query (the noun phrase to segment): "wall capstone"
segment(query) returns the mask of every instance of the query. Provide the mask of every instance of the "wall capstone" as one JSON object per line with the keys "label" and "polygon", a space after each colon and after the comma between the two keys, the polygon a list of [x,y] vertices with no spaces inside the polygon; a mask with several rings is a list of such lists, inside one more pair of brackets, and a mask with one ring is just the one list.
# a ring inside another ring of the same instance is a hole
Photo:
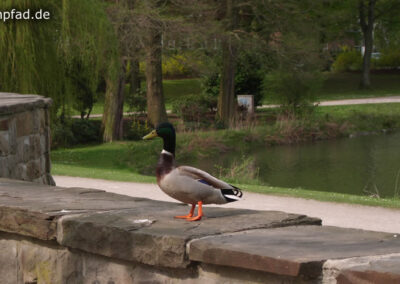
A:
{"label": "wall capstone", "polygon": [[56,185],[50,173],[50,129],[49,108],[52,102],[51,99],[36,95],[25,95],[10,93],[0,93],[0,177],[31,181],[44,184]]}

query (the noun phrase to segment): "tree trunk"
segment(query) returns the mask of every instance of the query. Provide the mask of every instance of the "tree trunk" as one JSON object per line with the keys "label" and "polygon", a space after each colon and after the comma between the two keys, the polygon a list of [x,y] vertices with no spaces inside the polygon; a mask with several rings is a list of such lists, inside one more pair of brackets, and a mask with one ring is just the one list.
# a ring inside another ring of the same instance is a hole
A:
{"label": "tree trunk", "polygon": [[115,84],[115,79],[111,78],[106,78],[106,92],[105,99],[104,112],[102,121],[103,141],[106,142],[111,142],[117,140],[121,140],[123,137],[123,112],[124,94],[126,71],[126,61],[123,59],[118,77],[117,84]]}
{"label": "tree trunk", "polygon": [[131,71],[129,75],[130,90],[129,93],[132,96],[138,94],[141,88],[140,70],[139,67],[139,60],[137,59],[133,59],[130,61]]}
{"label": "tree trunk", "polygon": [[147,94],[147,115],[150,122],[155,126],[160,123],[168,120],[164,101],[162,79],[162,55],[161,36],[161,32],[155,28],[150,27],[148,31],[148,39],[146,49],[146,72]]}
{"label": "tree trunk", "polygon": [[[375,18],[374,15],[376,0],[368,0],[368,8],[366,5],[364,0],[359,0],[359,6],[360,24],[363,35],[363,39],[365,48],[363,59],[362,72],[362,76],[360,84],[360,88],[370,88],[371,84],[370,79],[370,75],[371,59],[373,48],[373,32],[374,22]],[[367,16],[365,11],[367,9]]]}
{"label": "tree trunk", "polygon": [[[225,126],[232,126],[235,121],[236,112],[235,91],[236,50],[233,41],[232,35],[228,35],[222,44],[223,52],[222,56],[223,62],[221,74],[220,89],[218,100],[218,115],[219,119],[223,122]],[[234,0],[226,0],[225,5],[227,6],[225,7],[226,13],[225,18],[228,19],[228,23],[227,32],[230,33],[236,26],[236,14],[234,10]]]}
{"label": "tree trunk", "polygon": [[218,99],[218,115],[219,119],[223,122],[225,126],[231,126],[234,124],[236,111],[234,80],[235,76],[235,50],[229,39],[228,42],[224,42],[222,45],[223,51],[223,62],[221,78],[220,85],[220,91]]}

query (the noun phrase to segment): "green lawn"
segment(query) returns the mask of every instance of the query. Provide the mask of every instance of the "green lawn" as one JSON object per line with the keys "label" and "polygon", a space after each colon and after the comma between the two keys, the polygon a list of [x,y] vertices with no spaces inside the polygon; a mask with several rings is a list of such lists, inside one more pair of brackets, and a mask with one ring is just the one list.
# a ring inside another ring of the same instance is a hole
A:
{"label": "green lawn", "polygon": [[343,99],[360,98],[375,97],[396,95],[400,95],[400,73],[394,74],[371,74],[371,82],[372,86],[371,89],[365,90],[359,90],[359,84],[361,75],[358,73],[339,73],[337,74],[329,74],[318,97],[321,100],[330,100]]}
{"label": "green lawn", "polygon": [[201,79],[196,78],[194,79],[169,80],[164,80],[163,85],[166,104],[167,109],[171,109],[171,103],[176,99],[182,96],[193,94],[199,94],[202,92],[201,83]]}
{"label": "green lawn", "polygon": [[[322,101],[359,98],[382,97],[387,96],[400,95],[400,72],[396,74],[388,73],[390,74],[371,74],[371,78],[372,88],[364,90],[359,89],[359,85],[361,76],[359,73],[325,73],[326,79],[320,91],[317,95],[317,100]],[[263,100],[263,104],[277,103],[266,96]]]}

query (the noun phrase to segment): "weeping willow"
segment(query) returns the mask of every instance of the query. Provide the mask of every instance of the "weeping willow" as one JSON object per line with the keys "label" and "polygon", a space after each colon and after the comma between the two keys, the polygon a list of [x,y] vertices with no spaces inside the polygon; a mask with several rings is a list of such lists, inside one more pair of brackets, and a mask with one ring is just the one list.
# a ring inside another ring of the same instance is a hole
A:
{"label": "weeping willow", "polygon": [[35,11],[40,9],[50,11],[51,19],[47,21],[41,20],[10,21],[0,24],[0,91],[38,94],[53,98],[53,115],[74,105],[78,108],[85,108],[85,99],[91,96],[94,100],[99,82],[103,77],[113,73],[112,68],[118,68],[113,64],[108,63],[116,60],[112,57],[117,55],[112,26],[107,17],[102,0],[64,0],[60,1],[48,0],[1,0],[0,7],[1,12],[13,9],[24,11],[28,9]]}

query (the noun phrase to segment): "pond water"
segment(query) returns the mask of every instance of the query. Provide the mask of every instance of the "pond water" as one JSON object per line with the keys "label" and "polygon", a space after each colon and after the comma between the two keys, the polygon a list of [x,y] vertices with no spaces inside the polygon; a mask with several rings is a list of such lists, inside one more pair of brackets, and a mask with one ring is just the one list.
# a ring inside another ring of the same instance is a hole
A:
{"label": "pond water", "polygon": [[[278,146],[260,148],[251,150],[250,156],[254,158],[255,163],[259,170],[259,180],[268,185],[281,187],[300,188],[313,190],[366,195],[379,194],[380,197],[393,197],[396,191],[400,194],[400,133],[393,134],[371,135],[352,138],[324,141],[304,145]],[[227,166],[227,161],[220,160],[216,162]]]}

